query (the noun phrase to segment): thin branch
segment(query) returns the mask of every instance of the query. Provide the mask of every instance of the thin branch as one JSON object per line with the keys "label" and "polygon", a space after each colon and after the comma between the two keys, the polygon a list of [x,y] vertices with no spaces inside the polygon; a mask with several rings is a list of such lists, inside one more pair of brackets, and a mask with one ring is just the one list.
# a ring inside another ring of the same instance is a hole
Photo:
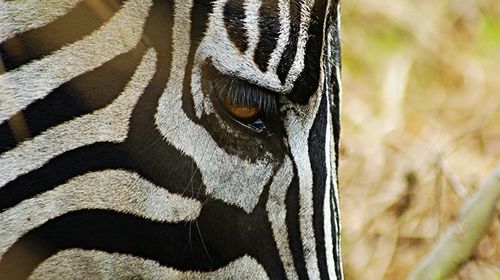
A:
{"label": "thin branch", "polygon": [[472,197],[466,201],[458,218],[449,228],[444,234],[436,246],[409,277],[410,280],[426,280],[443,279],[452,275],[459,267],[464,262],[469,258],[477,244],[485,234],[493,218],[497,212],[497,204],[500,200],[500,165],[493,172],[481,185]]}
{"label": "thin branch", "polygon": [[448,180],[451,185],[457,194],[463,199],[467,196],[466,188],[462,185],[458,179],[453,173],[450,169],[445,163],[440,153],[437,156],[437,162],[439,167],[443,173],[443,174]]}

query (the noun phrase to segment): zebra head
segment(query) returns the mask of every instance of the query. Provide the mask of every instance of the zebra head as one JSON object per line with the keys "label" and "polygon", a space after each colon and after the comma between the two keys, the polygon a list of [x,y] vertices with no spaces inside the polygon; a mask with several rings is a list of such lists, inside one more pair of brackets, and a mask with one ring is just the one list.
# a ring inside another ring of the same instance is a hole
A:
{"label": "zebra head", "polygon": [[[0,2],[5,12],[0,12],[0,40],[7,71],[0,76],[0,119],[1,127],[15,138],[15,117],[24,112],[33,137],[18,140],[0,139],[0,163],[7,167],[0,172],[0,217],[0,240],[0,274],[12,275],[11,269],[26,252],[33,252],[18,275],[45,278],[80,272],[98,277],[145,275],[150,278],[205,278],[342,279],[337,179],[340,84],[339,10],[337,0],[169,0],[87,1],[67,0],[54,2],[51,13],[36,3],[23,6],[15,2]],[[36,44],[51,27],[55,42],[41,43],[34,52],[17,53],[8,49],[17,43]],[[63,22],[76,24],[93,10],[96,28],[76,39],[79,28],[62,26]],[[70,94],[86,100],[78,104],[67,104],[69,113],[60,114],[56,95]],[[63,121],[30,122],[49,111]],[[96,89],[106,97],[96,97]]]}

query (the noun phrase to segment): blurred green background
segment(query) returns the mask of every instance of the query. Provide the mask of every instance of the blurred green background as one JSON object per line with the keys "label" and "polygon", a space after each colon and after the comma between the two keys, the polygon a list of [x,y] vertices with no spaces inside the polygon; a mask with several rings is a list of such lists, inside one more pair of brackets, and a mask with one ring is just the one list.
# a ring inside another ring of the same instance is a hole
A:
{"label": "blurred green background", "polygon": [[[436,241],[440,234],[455,218],[466,197],[473,193],[479,183],[500,161],[500,4],[499,0],[411,1],[342,0],[341,36],[343,56],[343,88],[340,181],[343,230],[343,250],[346,279],[404,279]],[[495,218],[488,233],[476,249],[472,258],[463,266],[454,279],[500,279],[500,213]]]}

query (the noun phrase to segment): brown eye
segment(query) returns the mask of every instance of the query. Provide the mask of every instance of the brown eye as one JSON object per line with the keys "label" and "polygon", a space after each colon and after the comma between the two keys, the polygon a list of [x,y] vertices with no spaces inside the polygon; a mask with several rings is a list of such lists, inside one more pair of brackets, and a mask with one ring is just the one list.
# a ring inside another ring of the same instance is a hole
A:
{"label": "brown eye", "polygon": [[239,120],[246,121],[252,120],[258,117],[259,115],[259,108],[250,106],[239,105],[231,104],[229,101],[225,100],[221,100],[221,104],[228,113],[233,117]]}
{"label": "brown eye", "polygon": [[256,133],[260,135],[270,135],[270,129],[279,124],[279,120],[276,97],[275,93],[240,79],[224,75],[209,65],[208,68],[204,69],[203,90],[205,94],[209,95],[216,113],[220,118],[220,120],[230,124],[233,128],[242,129],[245,133],[249,132]]}
{"label": "brown eye", "polygon": [[247,104],[239,104],[233,100],[225,98],[219,98],[219,104],[222,110],[232,119],[242,126],[255,132],[260,133],[265,130],[265,126],[261,110],[258,104],[253,105]]}

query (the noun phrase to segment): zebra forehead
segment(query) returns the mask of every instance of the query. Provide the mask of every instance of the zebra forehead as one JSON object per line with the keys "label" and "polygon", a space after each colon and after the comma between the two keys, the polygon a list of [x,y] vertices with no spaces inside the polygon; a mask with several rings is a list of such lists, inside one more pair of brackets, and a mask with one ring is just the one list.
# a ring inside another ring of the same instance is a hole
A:
{"label": "zebra forehead", "polygon": [[[324,21],[327,7],[327,0],[280,0],[276,1],[266,0],[223,0],[212,2],[208,25],[199,27],[203,29],[198,34],[203,34],[204,38],[197,56],[200,60],[210,59],[218,70],[224,74],[236,77],[279,93],[288,94],[293,91],[304,92],[303,85],[309,86],[303,97],[298,102],[303,103],[317,88],[314,81],[319,79],[319,69],[307,69],[306,65],[320,65],[320,55],[323,44]],[[305,78],[300,75],[306,70],[310,70]],[[297,82],[302,85],[298,88],[294,87]],[[194,31],[197,28],[194,22]]]}

